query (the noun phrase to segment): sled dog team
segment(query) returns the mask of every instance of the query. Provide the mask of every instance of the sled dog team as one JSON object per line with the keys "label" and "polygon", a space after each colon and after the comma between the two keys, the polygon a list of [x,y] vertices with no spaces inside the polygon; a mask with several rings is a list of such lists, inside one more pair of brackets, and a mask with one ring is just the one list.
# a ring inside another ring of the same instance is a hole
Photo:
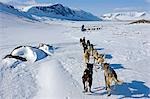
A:
{"label": "sled dog team", "polygon": [[93,26],[92,28],[85,28],[85,26],[83,24],[81,27],[81,31],[85,32],[84,31],[96,30],[100,30],[102,28],[100,27]]}
{"label": "sled dog team", "polygon": [[[111,68],[109,63],[105,63],[105,55],[103,54],[101,54],[95,49],[93,43],[92,45],[88,39],[86,42],[85,37],[81,38],[80,38],[80,43],[83,48],[84,53],[83,54],[83,58],[86,65],[86,67],[83,74],[82,79],[82,80],[84,87],[84,92],[92,92],[91,89],[93,78],[92,79],[93,71],[94,66],[96,69],[100,69],[98,68],[102,67],[100,68],[104,70],[105,85],[105,89],[106,89],[109,97],[111,94],[111,84],[114,80],[115,84],[120,84],[123,82],[118,80],[117,75],[113,68]],[[91,58],[89,57],[92,56],[94,60],[94,63],[89,63]],[[100,65],[100,67],[95,66],[96,63]]]}

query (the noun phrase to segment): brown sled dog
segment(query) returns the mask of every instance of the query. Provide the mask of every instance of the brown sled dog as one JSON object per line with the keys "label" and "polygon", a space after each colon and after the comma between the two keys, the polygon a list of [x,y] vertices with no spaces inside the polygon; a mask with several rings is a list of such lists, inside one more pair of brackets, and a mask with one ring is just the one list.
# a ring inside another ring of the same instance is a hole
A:
{"label": "brown sled dog", "polygon": [[80,43],[83,48],[85,54],[85,50],[88,49],[88,46],[85,41],[85,37],[82,38],[84,39],[80,38]]}
{"label": "brown sled dog", "polygon": [[102,67],[102,63],[103,64],[105,60],[104,59],[104,55],[100,54],[98,54],[97,62],[99,65],[100,63]]}
{"label": "brown sled dog", "polygon": [[83,55],[84,61],[85,63],[89,63],[90,59],[90,53],[88,49],[86,49],[84,54]]}
{"label": "brown sled dog", "polygon": [[106,89],[108,93],[108,97],[109,96],[112,94],[110,93],[111,89],[110,86],[113,80],[115,83],[116,84],[120,84],[123,82],[118,80],[116,72],[115,73],[114,69],[111,68],[108,63],[104,63],[103,65],[104,73],[105,81]]}
{"label": "brown sled dog", "polygon": [[82,81],[84,86],[84,92],[86,92],[90,91],[91,93],[92,80],[93,80],[92,76],[93,74],[93,64],[87,63],[87,67],[84,71],[84,73],[82,77]]}

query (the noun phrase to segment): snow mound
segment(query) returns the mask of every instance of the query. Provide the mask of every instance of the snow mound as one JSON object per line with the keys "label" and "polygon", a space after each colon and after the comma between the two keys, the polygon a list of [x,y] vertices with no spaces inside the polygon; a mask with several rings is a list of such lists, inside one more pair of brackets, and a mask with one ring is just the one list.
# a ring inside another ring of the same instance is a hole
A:
{"label": "snow mound", "polygon": [[36,94],[37,90],[36,80],[34,76],[35,76],[33,72],[32,65],[30,68],[30,65],[27,65],[20,61],[13,58],[10,59],[6,58],[8,59],[4,59],[2,63],[0,63],[0,99],[32,99],[32,97]]}
{"label": "snow mound", "polygon": [[24,58],[28,61],[33,62],[35,62],[37,58],[37,56],[36,52],[35,52],[30,48],[32,47],[25,46],[21,46],[16,48],[11,52],[11,55],[15,56],[19,56]]}
{"label": "snow mound", "polygon": [[41,43],[39,46],[39,49],[43,50],[43,51],[49,55],[53,55],[51,54],[54,53],[54,49],[53,46],[49,46],[51,45]]}
{"label": "snow mound", "polygon": [[102,15],[102,19],[105,20],[119,20],[123,21],[128,20],[133,20],[146,19],[150,19],[150,14],[146,12],[138,12],[134,11],[132,12],[123,12],[109,13]]}
{"label": "snow mound", "polygon": [[20,57],[20,61],[22,59],[28,60],[27,61],[32,63],[36,61],[40,60],[48,56],[48,55],[52,55],[53,52],[54,54],[54,50],[52,46],[45,44],[40,44],[39,48],[35,47],[27,46],[21,46],[17,47],[12,51],[10,55],[6,55],[5,59],[6,58],[14,58],[19,59]]}
{"label": "snow mound", "polygon": [[[45,44],[44,45],[43,43],[44,47],[42,46],[38,48],[29,46],[21,46],[17,47],[11,52],[10,57],[8,57],[4,58],[0,64],[0,99],[32,99],[35,95],[38,89],[36,82],[35,73],[36,71],[35,66],[30,65],[31,62],[34,62],[42,59],[48,56],[49,55],[53,55],[50,53],[53,47]],[[28,61],[27,63],[22,61],[23,60],[16,59],[15,56],[22,57],[20,58],[24,58]],[[49,50],[50,52],[48,52]],[[49,48],[50,47],[52,48]],[[11,57],[12,56],[14,57]]]}

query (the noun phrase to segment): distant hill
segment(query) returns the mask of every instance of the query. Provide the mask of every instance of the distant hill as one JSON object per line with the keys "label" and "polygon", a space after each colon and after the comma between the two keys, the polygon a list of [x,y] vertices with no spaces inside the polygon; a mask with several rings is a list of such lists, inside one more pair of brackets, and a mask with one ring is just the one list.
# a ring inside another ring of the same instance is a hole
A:
{"label": "distant hill", "polygon": [[100,17],[104,20],[119,21],[136,20],[145,19],[146,20],[150,19],[150,14],[146,12],[142,12],[132,11],[126,11],[128,12],[123,12],[109,13],[103,15]]}
{"label": "distant hill", "polygon": [[143,20],[139,20],[129,23],[131,24],[144,23],[149,23],[150,25],[150,20],[146,20],[142,19]]}

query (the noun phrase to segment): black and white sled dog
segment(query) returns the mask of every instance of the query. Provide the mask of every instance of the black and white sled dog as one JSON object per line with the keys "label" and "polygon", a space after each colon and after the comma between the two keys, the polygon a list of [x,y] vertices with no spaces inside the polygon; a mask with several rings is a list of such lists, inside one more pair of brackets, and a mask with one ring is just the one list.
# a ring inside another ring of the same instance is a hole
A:
{"label": "black and white sled dog", "polygon": [[91,89],[93,78],[92,79],[93,73],[93,64],[87,63],[87,67],[84,71],[82,78],[82,80],[84,87],[84,92],[89,92],[87,91],[92,92]]}

